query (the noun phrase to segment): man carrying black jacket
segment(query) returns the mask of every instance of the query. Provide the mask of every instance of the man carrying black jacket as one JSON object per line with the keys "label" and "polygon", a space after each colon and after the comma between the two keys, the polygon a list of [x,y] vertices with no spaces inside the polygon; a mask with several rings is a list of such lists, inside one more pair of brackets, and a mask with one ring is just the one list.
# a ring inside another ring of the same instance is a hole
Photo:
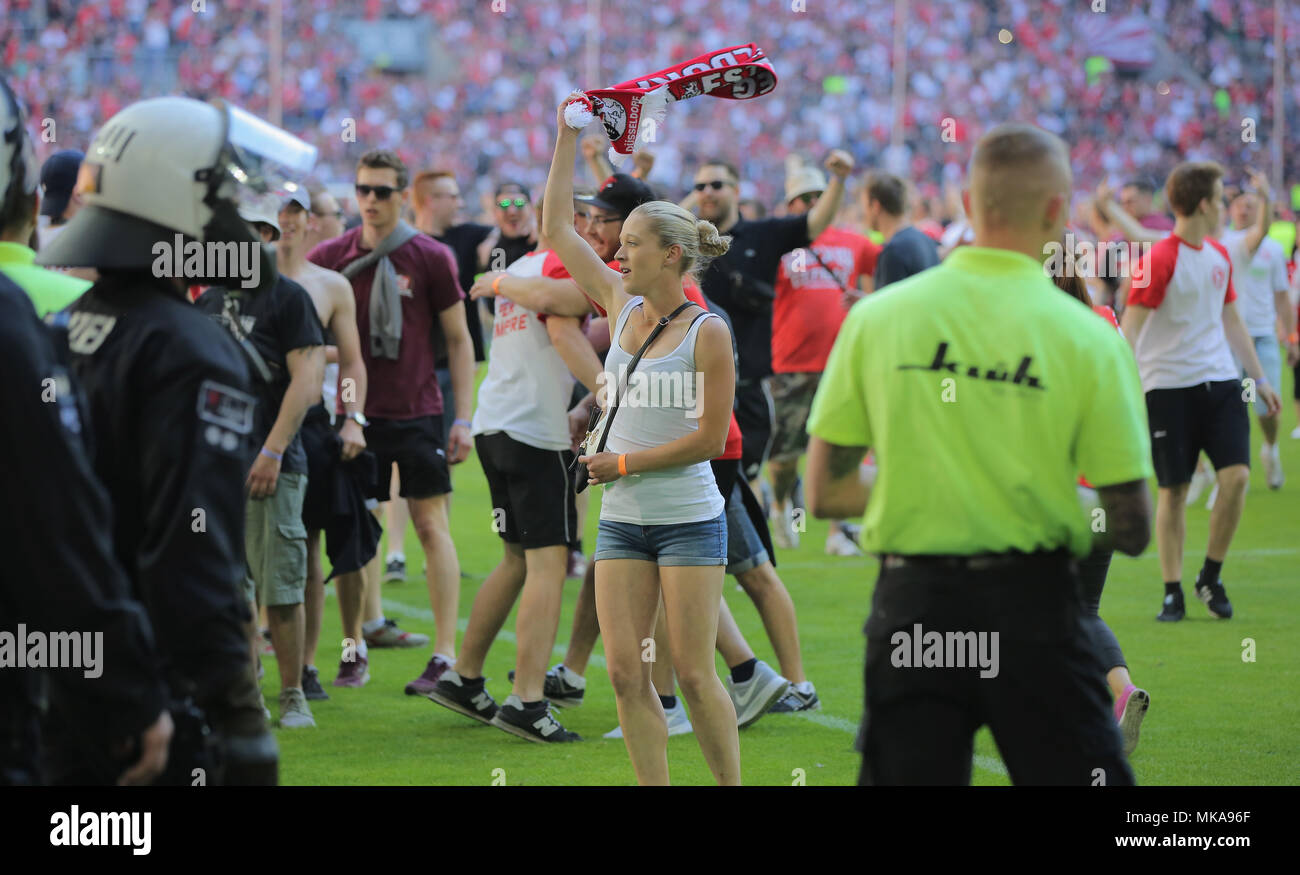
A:
{"label": "man carrying black jacket", "polygon": [[153,622],[165,680],[181,711],[211,729],[211,742],[196,742],[191,762],[208,762],[207,745],[218,745],[225,776],[204,775],[206,783],[276,783],[279,753],[267,727],[249,660],[248,609],[240,591],[244,572],[244,481],[255,450],[251,445],[255,406],[244,352],[231,336],[185,300],[185,283],[242,283],[265,287],[275,281],[275,269],[251,229],[239,216],[235,199],[260,180],[260,168],[281,157],[281,164],[314,162],[314,149],[236,108],[180,98],[158,98],[134,104],[112,117],[95,136],[83,166],[86,205],[38,261],[49,266],[95,266],[102,278],[70,309],[68,342],[74,373],[89,397],[96,466],[114,505],[116,553]]}

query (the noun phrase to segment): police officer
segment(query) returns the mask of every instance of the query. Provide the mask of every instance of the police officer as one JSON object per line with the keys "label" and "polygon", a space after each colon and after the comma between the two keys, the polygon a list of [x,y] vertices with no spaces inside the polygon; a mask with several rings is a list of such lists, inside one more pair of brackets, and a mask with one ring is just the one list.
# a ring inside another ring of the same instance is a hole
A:
{"label": "police officer", "polygon": [[[865,512],[864,548],[882,557],[867,628],[866,707],[860,739],[863,784],[969,784],[974,732],[989,725],[1014,783],[1127,785],[1133,781],[1111,710],[1102,666],[1085,632],[1073,558],[1085,556],[1096,541],[1137,556],[1149,541],[1151,459],[1137,369],[1122,337],[1081,303],[1059,293],[1042,269],[1053,242],[1060,241],[1070,202],[1071,173],[1066,148],[1058,138],[1031,125],[1011,124],[995,127],[974,148],[965,201],[976,235],[975,245],[958,249],[943,263],[856,304],[837,339],[810,415],[807,497],[816,517],[843,518]],[[1075,484],[1080,473],[1097,485],[1102,506],[1088,515],[1079,504]],[[858,469],[866,448],[874,448],[879,471],[870,503]]]}
{"label": "police officer", "polygon": [[[275,783],[279,753],[267,727],[249,657],[248,608],[240,593],[244,570],[244,481],[256,449],[250,445],[255,405],[245,353],[228,333],[186,301],[186,283],[248,282],[267,287],[275,280],[274,266],[250,227],[239,217],[237,199],[259,185],[264,166],[314,163],[315,149],[233,107],[180,98],[158,98],[134,104],[115,115],[97,132],[83,164],[84,206],[39,260],[44,265],[97,267],[101,278],[71,309],[68,326],[73,371],[89,397],[97,470],[107,486],[115,513],[114,547],[153,623],[164,670],[186,753],[168,773],[190,784],[191,763],[225,762],[227,783]],[[199,764],[208,783],[221,779]]]}
{"label": "police officer", "polygon": [[[148,621],[141,607],[129,598],[129,583],[112,552],[107,496],[94,474],[81,444],[82,417],[71,385],[44,325],[23,290],[0,273],[0,368],[10,389],[9,410],[0,429],[0,451],[7,461],[0,468],[0,551],[5,556],[6,573],[0,576],[0,634],[13,637],[0,674],[0,785],[41,783],[39,719],[48,696],[79,710],[86,742],[106,750],[132,739],[139,755],[125,772],[107,776],[120,783],[147,783],[163,771],[172,730]],[[36,166],[17,102],[7,84],[0,79],[0,224],[17,211],[29,210],[36,183]],[[101,669],[67,665],[49,673],[15,668],[16,648],[25,647],[29,630],[40,635],[69,632],[102,636],[102,647],[92,656]]]}

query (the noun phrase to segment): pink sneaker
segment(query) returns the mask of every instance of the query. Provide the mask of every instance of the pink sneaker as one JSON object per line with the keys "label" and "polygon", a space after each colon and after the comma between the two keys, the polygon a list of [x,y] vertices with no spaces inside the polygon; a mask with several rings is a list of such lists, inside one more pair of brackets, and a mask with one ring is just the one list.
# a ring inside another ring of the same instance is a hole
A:
{"label": "pink sneaker", "polygon": [[1149,707],[1150,699],[1148,692],[1130,684],[1115,702],[1114,711],[1123,739],[1125,758],[1129,757],[1138,745],[1140,725]]}
{"label": "pink sneaker", "polygon": [[420,676],[406,685],[405,690],[406,695],[427,695],[433,691],[443,673],[452,666],[445,656],[435,653],[431,658]]}
{"label": "pink sneaker", "polygon": [[368,670],[368,658],[358,655],[354,661],[340,661],[339,672],[332,685],[339,687],[353,687],[358,688],[363,686],[369,681],[370,677]]}

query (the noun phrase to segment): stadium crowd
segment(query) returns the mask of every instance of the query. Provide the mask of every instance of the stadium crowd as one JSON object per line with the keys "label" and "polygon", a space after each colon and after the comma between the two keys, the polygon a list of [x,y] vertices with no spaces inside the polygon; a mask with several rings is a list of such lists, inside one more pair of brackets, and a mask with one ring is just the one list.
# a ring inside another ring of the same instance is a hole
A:
{"label": "stadium crowd", "polygon": [[[729,155],[747,182],[744,193],[770,203],[778,199],[782,157],[793,148],[813,152],[846,145],[859,163],[878,164],[890,140],[893,0],[820,0],[795,13],[786,0],[655,3],[653,36],[612,26],[619,14],[607,2],[598,49],[601,82],[581,83],[586,0],[507,4],[499,15],[486,3],[470,18],[456,0],[285,0],[283,15],[283,125],[320,148],[322,176],[343,183],[364,147],[392,148],[414,167],[436,155],[476,197],[490,187],[488,175],[539,185],[549,148],[547,107],[574,85],[595,89],[716,47],[754,41],[772,58],[782,85],[769,100],[718,108],[683,104],[669,121],[699,134],[691,139],[666,135],[658,153],[657,182],[671,189],[684,187],[700,160],[715,152]],[[941,196],[943,180],[956,180],[973,138],[999,121],[1014,119],[1040,124],[1069,142],[1077,182],[1089,187],[1106,174],[1122,179],[1141,171],[1162,179],[1179,160],[1212,157],[1234,167],[1263,160],[1257,143],[1243,140],[1241,119],[1254,118],[1260,140],[1272,123],[1272,2],[1111,1],[1102,14],[1078,3],[913,0],[910,7],[904,135],[908,160],[890,168],[916,181],[925,196]],[[82,148],[95,128],[123,106],[145,97],[174,93],[225,98],[267,118],[269,88],[267,3],[229,0],[196,12],[191,3],[135,0],[0,0],[0,53],[38,133],[41,118],[59,119],[57,141],[37,140],[41,158],[60,147]],[[383,57],[364,55],[349,35],[349,20],[431,21],[426,70],[418,73],[385,73]],[[1134,12],[1142,17],[1139,43],[1160,39],[1177,62],[1165,75],[1168,89],[1120,72],[1088,73],[1087,58],[1114,52],[1114,25]],[[1300,8],[1288,4],[1288,70],[1300,58]],[[1300,92],[1292,86],[1285,96],[1288,116],[1296,119]],[[348,118],[355,122],[355,140],[342,137]],[[1285,178],[1300,178],[1289,155]],[[997,40],[1002,28],[1013,35],[1010,45]],[[946,141],[944,119],[956,123]]]}

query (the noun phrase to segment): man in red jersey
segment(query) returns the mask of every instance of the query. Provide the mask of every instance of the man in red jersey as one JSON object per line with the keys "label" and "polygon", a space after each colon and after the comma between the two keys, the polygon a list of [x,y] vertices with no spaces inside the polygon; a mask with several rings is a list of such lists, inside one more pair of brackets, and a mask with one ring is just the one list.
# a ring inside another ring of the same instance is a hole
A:
{"label": "man in red jersey", "polygon": [[[769,382],[775,410],[775,425],[769,459],[769,475],[773,489],[772,534],[777,545],[788,549],[798,546],[803,516],[791,500],[798,475],[798,463],[807,446],[806,424],[813,398],[840,326],[853,303],[872,290],[872,277],[880,247],[865,237],[840,228],[828,227],[807,248],[797,249],[782,256],[776,279],[772,329],[772,376]],[[827,187],[825,176],[816,168],[801,165],[790,168],[785,184],[788,215],[802,215],[811,210]],[[861,556],[861,551],[845,531],[842,521],[832,521],[824,550],[830,555]]]}

